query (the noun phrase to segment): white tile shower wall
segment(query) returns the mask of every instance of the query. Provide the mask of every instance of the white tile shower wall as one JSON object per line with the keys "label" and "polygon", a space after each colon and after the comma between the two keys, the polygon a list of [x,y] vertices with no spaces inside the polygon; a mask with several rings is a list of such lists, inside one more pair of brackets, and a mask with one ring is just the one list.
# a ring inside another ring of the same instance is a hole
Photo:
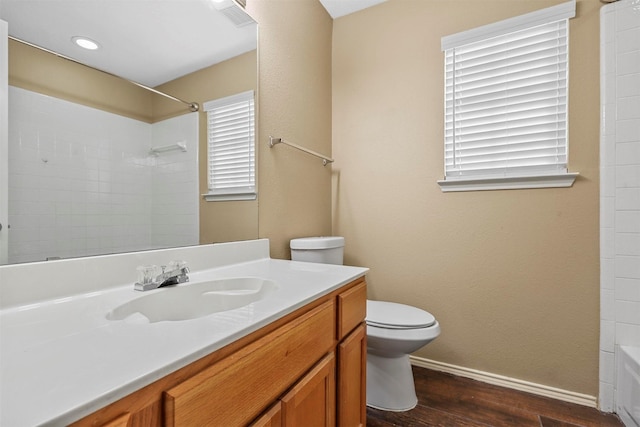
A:
{"label": "white tile shower wall", "polygon": [[152,145],[156,147],[167,146],[178,143],[184,143],[187,148],[186,152],[179,150],[164,152],[155,157],[152,173],[153,196],[151,214],[151,242],[154,248],[163,248],[198,244],[199,240],[198,147],[198,113],[191,113],[154,123],[152,127]]}
{"label": "white tile shower wall", "polygon": [[[9,220],[11,227],[9,242],[9,263],[43,260],[49,257],[70,257],[147,249],[152,247],[152,232],[153,174],[155,159],[148,154],[153,134],[152,125],[18,88],[9,87],[9,160],[11,165],[9,177]],[[192,167],[197,170],[197,161]]]}
{"label": "white tile shower wall", "polygon": [[148,220],[151,204],[151,197],[146,190],[151,185],[151,172],[146,154],[151,136],[150,125],[18,88],[10,87],[9,98],[9,157],[11,166],[9,177],[9,218],[11,226],[9,248],[9,262],[43,260],[49,257],[69,257],[103,253],[149,246],[150,226]]}
{"label": "white tile shower wall", "polygon": [[601,178],[600,188],[601,274],[601,304],[600,375],[600,408],[605,411],[613,411],[615,407],[615,354],[619,345],[640,346],[640,0],[621,0],[601,8],[601,133],[600,156]]}

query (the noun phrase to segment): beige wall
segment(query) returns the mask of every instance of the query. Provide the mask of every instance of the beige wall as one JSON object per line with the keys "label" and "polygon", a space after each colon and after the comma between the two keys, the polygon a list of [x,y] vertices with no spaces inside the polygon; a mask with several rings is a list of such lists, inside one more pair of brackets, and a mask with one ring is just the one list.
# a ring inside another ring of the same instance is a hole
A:
{"label": "beige wall", "polygon": [[331,167],[324,167],[319,159],[285,146],[268,147],[269,136],[279,137],[331,156],[331,45],[332,19],[317,0],[248,0],[246,8],[259,24],[259,102],[258,109],[259,119],[258,136],[259,232],[261,237],[269,237],[271,244],[271,255],[276,258],[289,258],[289,240],[294,237],[329,234],[331,230]]}
{"label": "beige wall", "polygon": [[[159,86],[158,89],[190,102],[198,102],[201,108],[199,114],[199,160],[200,194],[205,194],[208,188],[207,175],[207,123],[206,114],[202,107],[205,102],[243,92],[257,89],[257,54],[255,50]],[[258,238],[258,201],[242,201],[208,202],[200,198],[200,244],[253,239]],[[184,113],[185,109],[181,104],[157,97],[153,105],[153,116],[156,121]]]}
{"label": "beige wall", "polygon": [[146,122],[152,122],[152,105],[154,95],[121,79],[102,73],[94,71],[86,67],[14,41],[9,39],[9,81],[10,85],[56,97]]}
{"label": "beige wall", "polygon": [[577,0],[577,17],[570,23],[570,170],[581,173],[573,188],[474,192],[443,194],[435,182],[443,176],[443,56],[440,50],[440,37],[559,3],[562,1],[446,0],[391,0],[381,5],[335,20],[333,35],[333,154],[335,158],[333,189],[333,233],[346,237],[346,263],[370,267],[368,297],[416,305],[431,312],[441,323],[442,335],[416,354],[421,357],[591,395],[598,395],[599,278],[598,195],[599,74],[598,45],[600,3],[596,0]]}

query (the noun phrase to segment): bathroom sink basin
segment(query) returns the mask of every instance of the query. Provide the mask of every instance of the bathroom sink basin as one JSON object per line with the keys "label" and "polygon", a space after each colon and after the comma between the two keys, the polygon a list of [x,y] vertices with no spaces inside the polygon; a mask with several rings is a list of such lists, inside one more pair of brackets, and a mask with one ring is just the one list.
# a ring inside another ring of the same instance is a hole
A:
{"label": "bathroom sink basin", "polygon": [[240,277],[214,280],[204,282],[190,283],[178,286],[161,288],[123,304],[108,312],[106,316],[107,320],[123,320],[129,318],[142,322],[177,321],[198,318],[219,312],[240,308],[263,299],[277,289],[276,283],[270,280],[254,277]]}

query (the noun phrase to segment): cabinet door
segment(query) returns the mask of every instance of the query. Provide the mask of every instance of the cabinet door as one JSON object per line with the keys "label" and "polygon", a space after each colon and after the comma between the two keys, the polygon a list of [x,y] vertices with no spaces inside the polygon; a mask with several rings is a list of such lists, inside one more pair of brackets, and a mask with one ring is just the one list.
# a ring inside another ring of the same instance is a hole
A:
{"label": "cabinet door", "polygon": [[337,414],[339,427],[366,426],[366,331],[364,323],[360,325],[338,345],[338,373],[337,396]]}
{"label": "cabinet door", "polygon": [[281,399],[282,403],[283,427],[333,427],[335,423],[335,355],[331,353],[325,357],[307,374]]}

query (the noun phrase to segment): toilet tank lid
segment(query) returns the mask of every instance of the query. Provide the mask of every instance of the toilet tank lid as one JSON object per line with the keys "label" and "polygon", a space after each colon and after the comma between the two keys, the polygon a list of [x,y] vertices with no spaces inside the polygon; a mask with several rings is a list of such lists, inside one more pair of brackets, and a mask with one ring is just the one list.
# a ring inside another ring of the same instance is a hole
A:
{"label": "toilet tank lid", "polygon": [[311,250],[316,249],[328,249],[335,248],[344,247],[344,237],[332,236],[327,236],[325,237],[316,237],[298,238],[290,240],[290,248],[293,249]]}

